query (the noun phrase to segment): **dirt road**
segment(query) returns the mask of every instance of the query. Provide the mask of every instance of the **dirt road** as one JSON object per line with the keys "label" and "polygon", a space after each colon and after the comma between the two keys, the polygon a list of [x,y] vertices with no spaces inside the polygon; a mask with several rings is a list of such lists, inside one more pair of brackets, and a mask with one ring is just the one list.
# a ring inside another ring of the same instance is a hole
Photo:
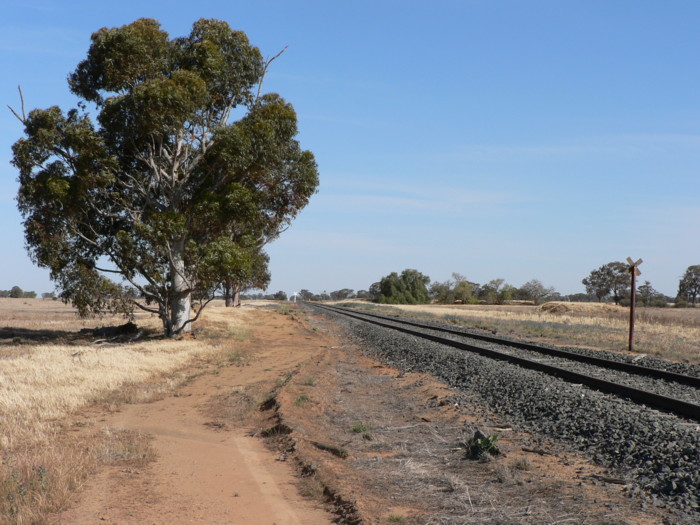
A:
{"label": "dirt road", "polygon": [[110,467],[99,473],[88,484],[73,508],[55,517],[55,524],[176,524],[181,523],[281,525],[319,525],[331,523],[331,517],[316,504],[300,496],[295,486],[295,477],[290,465],[280,461],[261,439],[249,435],[253,428],[212,421],[207,409],[215,399],[233,390],[242,391],[254,385],[268,384],[271,389],[279,378],[319,351],[319,339],[296,339],[293,351],[289,348],[289,327],[280,322],[280,315],[257,316],[256,334],[266,334],[263,342],[254,335],[252,340],[243,342],[240,349],[245,355],[246,366],[226,366],[213,373],[206,373],[165,399],[147,404],[125,405],[115,414],[98,416],[95,424],[105,428],[122,428],[150,435],[157,459],[143,468]]}

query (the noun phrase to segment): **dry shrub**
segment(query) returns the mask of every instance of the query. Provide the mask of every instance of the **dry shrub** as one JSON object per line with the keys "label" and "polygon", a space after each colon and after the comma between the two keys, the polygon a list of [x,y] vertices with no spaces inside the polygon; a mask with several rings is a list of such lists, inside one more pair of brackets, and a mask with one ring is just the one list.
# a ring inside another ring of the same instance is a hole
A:
{"label": "dry shrub", "polygon": [[124,429],[105,429],[101,433],[76,439],[68,439],[55,432],[45,445],[24,448],[4,452],[0,472],[0,524],[35,524],[44,523],[47,515],[65,508],[76,490],[83,484],[99,464],[142,467],[154,457],[149,436]]}

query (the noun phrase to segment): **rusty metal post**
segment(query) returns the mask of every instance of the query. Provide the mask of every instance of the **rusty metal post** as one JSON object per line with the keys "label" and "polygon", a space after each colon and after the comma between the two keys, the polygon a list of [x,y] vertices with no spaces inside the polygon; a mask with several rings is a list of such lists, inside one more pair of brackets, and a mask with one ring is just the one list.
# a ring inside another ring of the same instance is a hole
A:
{"label": "rusty metal post", "polygon": [[629,270],[631,274],[630,312],[629,342],[629,351],[633,351],[634,345],[634,324],[635,318],[636,296],[636,277],[642,274],[637,267],[644,261],[640,258],[635,263],[630,257],[626,257],[629,264]]}
{"label": "rusty metal post", "polygon": [[634,341],[634,325],[635,317],[636,295],[636,273],[635,271],[636,267],[632,266],[630,270],[631,276],[631,284],[630,307],[630,316],[629,339],[629,352],[633,351]]}

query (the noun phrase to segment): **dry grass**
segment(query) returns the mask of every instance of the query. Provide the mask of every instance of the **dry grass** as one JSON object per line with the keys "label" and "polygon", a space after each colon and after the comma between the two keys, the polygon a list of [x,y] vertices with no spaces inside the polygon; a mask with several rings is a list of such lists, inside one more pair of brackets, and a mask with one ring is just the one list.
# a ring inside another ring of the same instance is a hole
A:
{"label": "dry grass", "polygon": [[[547,303],[541,306],[439,305],[396,305],[381,308],[394,308],[415,316],[435,318],[474,328],[497,332],[498,334],[539,340],[556,344],[581,346],[622,352],[628,348],[629,326],[629,309],[608,304],[592,303]],[[638,308],[635,324],[635,352],[700,365],[700,309]]]}
{"label": "dry grass", "polygon": [[107,428],[98,433],[84,437],[68,439],[63,435],[54,431],[49,442],[40,447],[32,446],[3,451],[2,464],[0,471],[0,524],[43,524],[48,514],[61,509],[69,502],[72,495],[87,479],[97,465],[117,465],[123,468],[135,469],[143,466],[151,460],[154,454],[148,436],[128,430],[116,428]]}
{"label": "dry grass", "polygon": [[214,304],[204,314],[197,338],[185,337],[180,340],[169,340],[154,336],[159,330],[159,319],[146,315],[138,316],[137,323],[151,334],[146,340],[130,344],[94,346],[89,335],[79,333],[81,329],[124,324],[122,318],[106,318],[86,321],[78,318],[72,309],[54,300],[0,299],[0,456],[0,523],[42,523],[47,513],[59,510],[98,464],[126,464],[138,467],[151,458],[150,445],[145,437],[120,429],[112,429],[78,439],[66,439],[62,421],[82,407],[98,402],[118,403],[146,401],[162,396],[209,366],[215,367],[229,364],[242,358],[236,351],[236,343],[247,336],[245,321],[249,311],[226,309]]}

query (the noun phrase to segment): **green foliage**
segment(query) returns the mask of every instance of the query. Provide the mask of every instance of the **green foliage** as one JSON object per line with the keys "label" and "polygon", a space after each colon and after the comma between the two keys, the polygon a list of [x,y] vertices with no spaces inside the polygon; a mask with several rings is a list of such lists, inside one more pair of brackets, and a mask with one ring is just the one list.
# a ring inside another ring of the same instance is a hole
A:
{"label": "green foliage", "polygon": [[370,430],[370,425],[364,422],[356,422],[352,427],[352,431],[355,433],[360,433],[369,432]]}
{"label": "green foliage", "polygon": [[19,286],[15,286],[10,290],[0,290],[0,297],[11,298],[37,298],[37,293],[33,291],[23,291]]}
{"label": "green foliage", "polygon": [[342,300],[354,297],[354,290],[352,289],[345,288],[343,289],[334,291],[329,294],[333,300]]}
{"label": "green foliage", "polygon": [[513,286],[507,283],[501,278],[492,280],[478,289],[478,296],[479,300],[492,304],[503,304],[507,301],[512,300],[515,294],[516,290]]}
{"label": "green foliage", "polygon": [[277,312],[283,315],[290,315],[292,312],[290,307],[286,304],[282,304],[277,308]]}
{"label": "green foliage", "polygon": [[296,406],[301,407],[302,407],[311,400],[310,399],[309,397],[305,395],[301,395],[296,398],[295,402],[294,402]]}
{"label": "green foliage", "polygon": [[687,302],[695,306],[697,299],[700,295],[700,265],[694,265],[687,268],[679,283],[678,295],[677,296],[679,300]]}
{"label": "green foliage", "polygon": [[654,289],[649,281],[646,281],[637,288],[636,297],[637,304],[648,307],[654,306],[655,307],[666,307],[666,297],[662,294]]}
{"label": "green foliage", "polygon": [[631,280],[629,272],[629,266],[622,262],[610,262],[591,272],[589,276],[581,281],[586,288],[586,294],[595,295],[600,302],[611,294],[616,305],[623,299],[629,297]]}
{"label": "green foliage", "polygon": [[467,457],[473,459],[482,459],[488,456],[494,456],[500,454],[497,444],[499,437],[497,433],[490,436],[485,435],[478,430],[466,445],[467,451]]}
{"label": "green foliage", "polygon": [[410,269],[405,269],[399,276],[395,271],[387,276],[382,278],[379,284],[380,293],[377,300],[379,303],[392,304],[423,304],[429,302],[427,286],[431,279],[416,270]]}
{"label": "green foliage", "polygon": [[303,301],[309,301],[314,299],[315,298],[315,294],[306,289],[302,289],[302,290],[298,292],[299,298]]}
{"label": "green foliage", "polygon": [[444,282],[435,282],[430,285],[429,294],[432,300],[441,304],[448,304],[459,303],[463,304],[472,303],[477,301],[473,293],[475,288],[479,286],[474,283],[469,282],[466,277],[458,273],[452,273],[452,279]]}
{"label": "green foliage", "polygon": [[[155,20],[141,19],[119,28],[103,28],[93,34],[87,56],[69,76],[69,89],[82,100],[78,108],[63,112],[59,107],[32,110],[23,121],[26,135],[13,145],[13,163],[19,171],[18,207],[24,218],[26,244],[35,263],[50,270],[61,298],[76,305],[82,315],[111,311],[131,314],[134,303],[126,283],[148,302],[143,308],[160,316],[166,334],[173,335],[190,328],[190,299],[203,306],[223,288],[267,285],[270,279],[263,245],[279,235],[307,203],[319,183],[314,155],[298,146],[295,109],[277,94],[256,95],[266,66],[258,49],[250,44],[245,34],[218,20],[198,20],[188,36],[171,39]],[[96,124],[85,111],[87,101],[97,108]],[[243,117],[232,120],[234,110]]]}

